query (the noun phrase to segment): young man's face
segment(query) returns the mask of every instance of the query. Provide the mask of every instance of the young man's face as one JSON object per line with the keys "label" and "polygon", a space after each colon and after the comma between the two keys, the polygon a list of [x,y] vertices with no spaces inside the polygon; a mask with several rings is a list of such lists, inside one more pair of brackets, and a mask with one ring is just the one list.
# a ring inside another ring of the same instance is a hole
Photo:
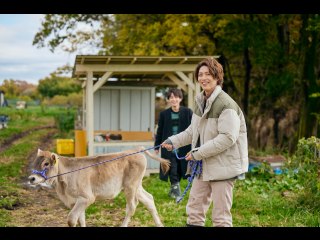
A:
{"label": "young man's face", "polygon": [[175,96],[172,92],[168,100],[168,101],[171,107],[176,107],[180,106],[180,102],[183,100],[181,98],[176,96]]}
{"label": "young man's face", "polygon": [[209,69],[207,66],[202,66],[199,71],[198,76],[198,81],[201,87],[206,93],[211,92],[214,90],[217,85],[217,80],[213,78],[214,77],[210,74]]}

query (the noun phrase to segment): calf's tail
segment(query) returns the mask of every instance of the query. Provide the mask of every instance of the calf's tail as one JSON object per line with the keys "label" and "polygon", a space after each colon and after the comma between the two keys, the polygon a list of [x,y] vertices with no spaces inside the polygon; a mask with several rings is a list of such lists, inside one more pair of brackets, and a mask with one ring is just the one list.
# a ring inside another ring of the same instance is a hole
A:
{"label": "calf's tail", "polygon": [[140,147],[139,148],[140,151],[144,151],[145,153],[146,154],[153,159],[159,162],[160,162],[160,166],[163,172],[166,173],[167,173],[170,168],[170,161],[160,157],[152,153],[147,150],[142,146]]}

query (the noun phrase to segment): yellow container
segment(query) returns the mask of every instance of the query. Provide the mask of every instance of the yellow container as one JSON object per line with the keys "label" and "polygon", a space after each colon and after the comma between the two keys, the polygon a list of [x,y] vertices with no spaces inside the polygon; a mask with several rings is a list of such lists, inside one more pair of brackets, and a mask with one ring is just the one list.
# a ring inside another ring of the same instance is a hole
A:
{"label": "yellow container", "polygon": [[57,153],[60,154],[65,155],[74,154],[74,140],[72,139],[57,139]]}

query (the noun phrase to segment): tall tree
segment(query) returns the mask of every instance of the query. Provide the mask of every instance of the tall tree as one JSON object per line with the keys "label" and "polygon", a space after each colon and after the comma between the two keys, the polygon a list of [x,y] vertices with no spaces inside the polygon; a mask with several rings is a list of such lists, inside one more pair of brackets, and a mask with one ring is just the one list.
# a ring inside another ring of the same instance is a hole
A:
{"label": "tall tree", "polygon": [[43,97],[52,98],[57,95],[61,95],[66,96],[72,93],[79,93],[81,90],[81,84],[75,81],[74,79],[65,77],[58,76],[55,74],[51,74],[50,77],[46,77],[45,79],[41,79],[39,82],[38,89],[39,92]]}
{"label": "tall tree", "polygon": [[[98,48],[101,47],[100,42],[100,27],[94,28],[95,24],[98,25],[102,22],[108,22],[112,16],[105,14],[46,14],[39,30],[35,35],[33,41],[33,45],[40,48],[45,47],[49,48],[50,51],[54,52],[58,47],[68,52],[74,52],[78,50],[83,44],[88,45],[88,41],[91,46]],[[89,31],[83,30],[83,25],[87,25],[91,27]]]}
{"label": "tall tree", "polygon": [[306,137],[318,134],[315,131],[317,127],[317,121],[316,117],[313,113],[319,112],[320,107],[320,103],[319,98],[310,98],[310,94],[311,95],[320,91],[320,86],[319,79],[317,84],[317,78],[319,78],[319,72],[317,72],[317,68],[319,65],[319,53],[320,47],[319,45],[320,19],[318,14],[304,14],[300,17],[302,17],[301,37],[300,48],[301,51],[302,73],[301,77],[303,98],[304,102],[302,110],[303,112],[300,122],[299,137]]}
{"label": "tall tree", "polygon": [[[279,142],[279,123],[287,117],[286,113],[292,108],[303,109],[300,113],[300,136],[308,136],[315,133],[316,124],[314,113],[319,112],[319,98],[309,98],[310,94],[319,91],[320,66],[319,57],[319,20],[317,14],[304,15],[290,14],[155,14],[123,14],[105,15],[62,14],[58,15],[47,15],[40,30],[35,37],[34,44],[38,46],[48,46],[53,51],[59,47],[69,51],[74,51],[85,42],[91,41],[94,46],[100,49],[99,54],[118,55],[163,55],[167,56],[188,55],[220,55],[219,59],[225,70],[225,80],[224,89],[234,97],[242,105],[248,120],[253,119],[257,116],[262,116],[265,121],[268,117],[274,119],[273,131],[275,145]],[[99,27],[90,33],[76,30],[79,23],[92,24],[99,22]]]}

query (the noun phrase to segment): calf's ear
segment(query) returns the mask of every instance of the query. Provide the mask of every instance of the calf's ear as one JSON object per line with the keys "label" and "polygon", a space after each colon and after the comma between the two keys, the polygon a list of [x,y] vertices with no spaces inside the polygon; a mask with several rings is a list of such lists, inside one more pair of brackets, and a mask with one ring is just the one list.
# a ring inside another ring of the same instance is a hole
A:
{"label": "calf's ear", "polygon": [[43,151],[42,150],[38,148],[37,156],[40,157],[38,156],[43,156]]}
{"label": "calf's ear", "polygon": [[58,157],[56,154],[52,153],[51,156],[52,164],[56,164],[57,163],[59,158]]}

